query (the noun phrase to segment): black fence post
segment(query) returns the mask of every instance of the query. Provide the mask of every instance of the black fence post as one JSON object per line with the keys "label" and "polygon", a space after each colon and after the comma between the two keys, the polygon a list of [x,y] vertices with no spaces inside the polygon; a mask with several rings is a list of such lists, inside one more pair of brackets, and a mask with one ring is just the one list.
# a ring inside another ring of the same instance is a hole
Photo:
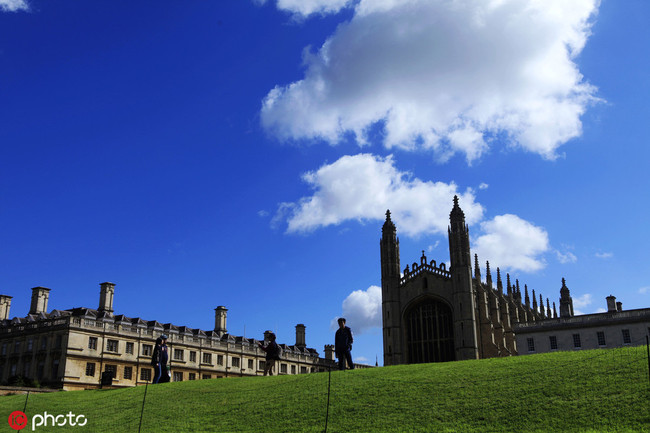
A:
{"label": "black fence post", "polygon": [[141,413],[138,431],[138,433],[140,433],[141,429],[142,422],[144,409],[145,405],[146,397],[148,386],[148,381],[145,385],[145,392],[143,398]]}
{"label": "black fence post", "polygon": [[330,394],[331,374],[331,366],[329,366],[328,369],[328,382],[327,405],[325,425],[324,433],[328,432],[327,431],[328,423],[329,412],[330,398]]}
{"label": "black fence post", "polygon": [[649,383],[650,381],[650,337],[648,336],[646,336],[646,343],[648,362],[648,373]]}
{"label": "black fence post", "polygon": [[24,403],[23,413],[26,413],[26,409],[29,396],[30,392],[28,389],[26,396],[25,405]]}

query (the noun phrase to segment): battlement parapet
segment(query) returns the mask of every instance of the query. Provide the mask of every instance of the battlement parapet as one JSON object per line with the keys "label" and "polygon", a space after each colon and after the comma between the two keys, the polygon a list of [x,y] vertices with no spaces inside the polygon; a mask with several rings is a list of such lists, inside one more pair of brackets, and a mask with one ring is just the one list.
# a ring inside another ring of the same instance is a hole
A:
{"label": "battlement parapet", "polygon": [[425,272],[433,274],[447,279],[451,279],[451,273],[446,268],[446,264],[442,263],[438,266],[434,259],[427,263],[426,258],[423,253],[420,264],[413,262],[410,269],[408,264],[404,270],[402,278],[400,280],[400,286],[405,284],[409,281]]}

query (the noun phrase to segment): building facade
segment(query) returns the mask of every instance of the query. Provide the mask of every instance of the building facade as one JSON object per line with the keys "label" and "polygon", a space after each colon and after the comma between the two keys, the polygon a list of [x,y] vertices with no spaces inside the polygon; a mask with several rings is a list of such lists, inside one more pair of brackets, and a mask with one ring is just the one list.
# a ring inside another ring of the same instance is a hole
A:
{"label": "building facade", "polygon": [[[171,381],[177,381],[262,375],[264,370],[265,352],[258,347],[259,340],[231,335],[226,330],[227,309],[221,305],[215,309],[215,330],[206,331],[113,314],[114,283],[100,283],[100,300],[98,309],[81,308],[47,311],[50,288],[33,287],[30,311],[27,316],[10,319],[11,296],[0,295],[0,384],[15,376],[31,378],[49,386],[69,390],[98,388],[105,371],[112,377],[112,386],[124,387],[150,383],[153,376],[153,369],[150,363],[156,338],[166,333],[171,367]],[[274,374],[303,374],[326,370],[335,366],[333,348],[325,346],[325,358],[321,358],[316,350],[305,346],[305,325],[297,324],[296,329],[296,343],[292,345],[282,344],[282,359],[276,363]]]}
{"label": "building facade", "polygon": [[[650,334],[650,308],[627,310],[623,310],[621,302],[616,302],[616,298],[611,295],[607,298],[607,312],[575,316],[571,313],[565,316],[551,319],[538,323],[526,323],[516,324],[514,329],[520,354],[544,353],[555,351],[580,350],[634,346],[646,344],[646,339]],[[567,290],[563,280],[563,289]]]}
{"label": "building facade", "polygon": [[558,317],[556,305],[533,290],[529,293],[527,285],[523,285],[523,296],[519,280],[511,281],[510,275],[506,274],[505,286],[498,266],[494,284],[489,262],[486,263],[484,281],[476,254],[472,270],[469,231],[457,198],[455,196],[448,229],[450,261],[449,270],[444,262],[439,264],[434,260],[429,261],[423,252],[419,260],[401,270],[398,238],[396,227],[388,210],[380,241],[384,365],[390,365],[476,359],[582,348],[613,347],[630,344],[645,344],[644,336],[650,333],[650,309],[624,311],[611,295],[608,300],[608,313],[575,316],[570,292],[563,278],[560,292]]}

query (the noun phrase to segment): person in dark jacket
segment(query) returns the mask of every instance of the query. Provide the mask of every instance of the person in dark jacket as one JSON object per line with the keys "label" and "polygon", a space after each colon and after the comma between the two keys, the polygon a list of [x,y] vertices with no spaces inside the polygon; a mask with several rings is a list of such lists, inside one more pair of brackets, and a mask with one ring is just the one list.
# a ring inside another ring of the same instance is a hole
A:
{"label": "person in dark jacket", "polygon": [[353,340],[352,330],[346,326],[346,318],[338,318],[339,329],[336,331],[335,338],[335,352],[338,359],[338,364],[339,370],[346,370],[346,361],[349,369],[354,369],[354,365],[352,361],[351,352]]}
{"label": "person in dark jacket", "polygon": [[259,347],[266,352],[265,363],[264,376],[269,375],[273,375],[273,369],[275,365],[276,361],[280,359],[280,349],[276,341],[276,337],[274,333],[268,334],[269,343],[265,347],[260,341]]}
{"label": "person in dark jacket", "polygon": [[154,373],[153,384],[162,383],[170,381],[167,365],[169,359],[167,345],[166,346],[167,336],[163,333],[157,340],[153,351],[151,364],[154,366]]}

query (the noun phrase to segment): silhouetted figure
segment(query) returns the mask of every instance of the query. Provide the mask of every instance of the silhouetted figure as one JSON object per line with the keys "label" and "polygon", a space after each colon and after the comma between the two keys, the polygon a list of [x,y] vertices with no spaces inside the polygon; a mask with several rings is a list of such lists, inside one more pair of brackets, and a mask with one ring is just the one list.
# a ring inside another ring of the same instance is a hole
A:
{"label": "silhouetted figure", "polygon": [[354,370],[354,365],[352,361],[351,352],[353,340],[352,330],[346,326],[346,318],[338,318],[339,329],[336,331],[335,338],[335,351],[338,362],[339,370],[346,370],[346,361],[349,368]]}

